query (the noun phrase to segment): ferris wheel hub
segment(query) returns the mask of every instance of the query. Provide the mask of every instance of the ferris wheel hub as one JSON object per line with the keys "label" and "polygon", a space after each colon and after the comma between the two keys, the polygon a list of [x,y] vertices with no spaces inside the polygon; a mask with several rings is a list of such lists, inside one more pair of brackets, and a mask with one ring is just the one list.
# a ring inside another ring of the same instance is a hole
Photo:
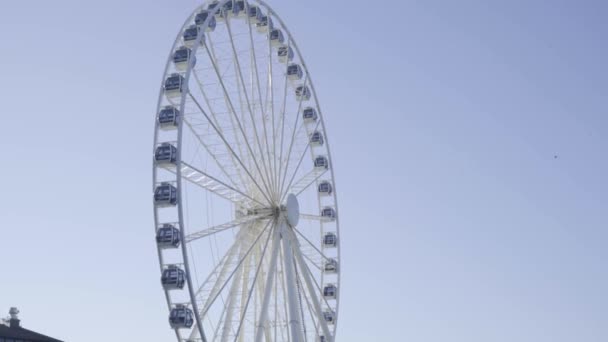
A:
{"label": "ferris wheel hub", "polygon": [[284,216],[290,226],[293,227],[297,226],[300,216],[299,207],[299,203],[296,196],[293,194],[289,194],[285,203],[283,211]]}

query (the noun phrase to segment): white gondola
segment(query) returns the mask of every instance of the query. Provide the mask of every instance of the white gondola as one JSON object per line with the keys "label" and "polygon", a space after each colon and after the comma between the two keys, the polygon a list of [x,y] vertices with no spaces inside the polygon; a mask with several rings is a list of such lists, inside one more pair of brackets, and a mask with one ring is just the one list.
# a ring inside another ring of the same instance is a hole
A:
{"label": "white gondola", "polygon": [[297,101],[305,101],[309,100],[311,96],[311,92],[309,87],[307,86],[298,86],[296,89],[295,93]]}
{"label": "white gondola", "polygon": [[326,262],[324,266],[324,273],[328,274],[333,273],[337,273],[338,269],[338,264],[336,260],[332,258],[329,258]]}
{"label": "white gondola", "polygon": [[290,46],[284,45],[278,48],[277,52],[278,58],[281,63],[287,63],[293,60],[294,54],[293,50]]}
{"label": "white gondola", "polygon": [[[215,12],[215,17],[217,21],[223,21],[226,17],[230,15],[233,10],[233,1],[227,1],[220,9]],[[208,11],[213,13],[214,10],[220,5],[219,1],[212,1],[208,6]]]}
{"label": "white gondola", "polygon": [[[210,15],[210,11],[204,10],[200,12],[195,16],[195,23],[199,28],[202,27],[207,19]],[[208,32],[215,30],[217,24],[216,21],[215,17],[211,17],[208,24],[205,28],[205,31]]]}
{"label": "white gondola", "polygon": [[234,3],[232,0],[231,1],[227,1],[223,6],[221,11],[222,13],[220,17],[221,19],[234,16],[234,12],[235,8]]}
{"label": "white gondola", "polygon": [[169,322],[170,326],[174,329],[191,328],[194,322],[194,316],[193,311],[188,308],[182,304],[177,304],[171,311],[169,317]]}
{"label": "white gondola", "polygon": [[323,145],[324,141],[322,133],[319,131],[314,131],[310,136],[310,144],[313,146],[319,146]]}
{"label": "white gondola", "polygon": [[161,129],[166,130],[176,129],[178,126],[179,114],[179,110],[172,106],[166,106],[162,108],[158,114],[158,122]]}
{"label": "white gondola", "polygon": [[333,188],[330,182],[328,181],[323,181],[319,183],[318,187],[318,191],[320,195],[328,195],[332,194],[333,190]]}
{"label": "white gondola", "polygon": [[290,64],[287,68],[287,77],[291,80],[298,80],[302,79],[303,75],[303,71],[301,66],[298,64]]}
{"label": "white gondola", "polygon": [[316,121],[318,117],[317,113],[315,109],[311,107],[308,107],[304,109],[302,114],[304,122],[309,123],[314,122]]}
{"label": "white gondola", "polygon": [[265,15],[263,15],[260,20],[256,23],[256,28],[258,32],[268,32],[269,28],[271,31],[273,26],[271,18]]}
{"label": "white gondola", "polygon": [[321,211],[321,216],[324,220],[333,221],[336,219],[336,213],[334,208],[330,207],[324,207]]}
{"label": "white gondola", "polygon": [[326,156],[317,156],[314,160],[314,164],[315,168],[320,169],[328,169],[329,167],[329,162]]}
{"label": "white gondola", "polygon": [[327,285],[326,285],[323,290],[323,294],[324,298],[329,299],[336,299],[337,295],[337,288],[335,285],[331,284]]}
{"label": "white gondola", "polygon": [[250,24],[254,25],[259,23],[262,21],[263,15],[263,14],[260,8],[256,6],[251,5],[250,7],[249,5],[249,13],[248,13]]}
{"label": "white gondola", "polygon": [[[207,10],[211,13],[213,13],[218,6],[220,5],[219,1],[213,1],[208,5]],[[215,12],[215,18],[219,21],[223,20],[222,8],[221,8]],[[232,1],[229,2],[232,3]]]}
{"label": "white gondola", "polygon": [[186,89],[186,85],[184,77],[181,74],[175,73],[166,78],[164,85],[164,91],[167,98],[175,98],[181,96]]}
{"label": "white gondola", "polygon": [[193,55],[191,49],[185,46],[183,46],[174,51],[172,58],[175,66],[177,70],[183,71],[187,69],[189,64],[191,58],[194,66],[196,62],[196,56]]}
{"label": "white gondola", "polygon": [[170,143],[162,143],[161,145],[157,146],[154,157],[156,164],[175,164],[177,159],[177,148]]}
{"label": "white gondola", "polygon": [[154,192],[154,202],[157,207],[164,207],[175,206],[177,203],[177,190],[172,184],[168,183],[162,183],[158,186],[157,186]]}
{"label": "white gondola", "polygon": [[246,7],[245,2],[244,0],[236,0],[234,3],[233,15],[237,17],[246,17],[247,15]]}
{"label": "white gondola", "polygon": [[184,271],[175,265],[170,265],[165,269],[163,271],[161,277],[161,283],[164,289],[167,290],[183,289],[186,281],[186,275]]}
{"label": "white gondola", "polygon": [[272,46],[280,46],[284,41],[284,37],[282,31],[279,29],[273,29],[270,31],[269,38]]}
{"label": "white gondola", "polygon": [[323,246],[326,248],[332,248],[337,246],[338,240],[337,236],[335,233],[331,232],[327,233],[326,233],[323,238]]}
{"label": "white gondola", "polygon": [[334,324],[335,322],[336,316],[334,311],[332,310],[327,310],[323,312],[323,314],[324,320],[329,324]]}
{"label": "white gondola", "polygon": [[180,234],[180,230],[175,227],[174,225],[170,224],[164,224],[159,228],[157,229],[156,236],[156,241],[158,246],[163,249],[172,248],[179,248],[181,238]]}
{"label": "white gondola", "polygon": [[[193,47],[196,42],[197,39],[200,32],[201,32],[201,28],[195,24],[193,24],[184,30],[184,32],[182,36],[183,41],[185,46],[189,47]],[[200,42],[203,43],[203,41]]]}
{"label": "white gondola", "polygon": [[195,23],[198,27],[199,26],[203,25],[206,19],[210,16],[210,12],[206,10],[202,10],[202,11],[196,14],[195,19]]}

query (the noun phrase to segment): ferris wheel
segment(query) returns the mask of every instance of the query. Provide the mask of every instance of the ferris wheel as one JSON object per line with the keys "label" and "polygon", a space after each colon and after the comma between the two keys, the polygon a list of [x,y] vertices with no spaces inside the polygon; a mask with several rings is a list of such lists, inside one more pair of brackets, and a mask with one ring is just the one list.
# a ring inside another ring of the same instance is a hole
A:
{"label": "ferris wheel", "polygon": [[162,286],[168,306],[169,324],[179,341],[290,341],[334,341],[337,328],[340,291],[340,241],[338,207],[335,183],[327,135],[319,103],[311,77],[296,42],[280,17],[263,1],[222,0],[205,3],[193,11],[180,30],[173,44],[163,75],[155,121],[153,177],[153,196],[155,227]]}

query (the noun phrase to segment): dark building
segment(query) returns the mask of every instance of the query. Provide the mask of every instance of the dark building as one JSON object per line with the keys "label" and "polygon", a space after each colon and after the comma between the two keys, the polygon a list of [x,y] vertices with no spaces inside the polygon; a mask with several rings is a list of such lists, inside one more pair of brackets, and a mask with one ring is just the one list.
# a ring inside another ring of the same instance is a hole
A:
{"label": "dark building", "polygon": [[19,311],[15,308],[11,308],[9,312],[10,318],[7,325],[0,324],[0,342],[64,342],[21,327],[20,322],[18,315]]}

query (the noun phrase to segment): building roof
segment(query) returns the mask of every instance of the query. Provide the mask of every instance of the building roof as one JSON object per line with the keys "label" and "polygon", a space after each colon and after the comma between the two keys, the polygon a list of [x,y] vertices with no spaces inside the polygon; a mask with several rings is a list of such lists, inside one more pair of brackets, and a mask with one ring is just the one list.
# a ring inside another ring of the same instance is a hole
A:
{"label": "building roof", "polygon": [[64,342],[26,329],[19,327],[11,327],[0,324],[0,338],[4,338],[19,339],[26,341],[39,342]]}

